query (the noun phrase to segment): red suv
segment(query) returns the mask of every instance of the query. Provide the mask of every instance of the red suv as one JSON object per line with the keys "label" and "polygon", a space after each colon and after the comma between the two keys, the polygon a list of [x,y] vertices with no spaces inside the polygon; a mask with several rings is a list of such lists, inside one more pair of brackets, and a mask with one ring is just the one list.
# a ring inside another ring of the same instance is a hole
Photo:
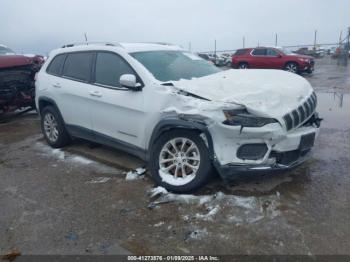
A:
{"label": "red suv", "polygon": [[305,72],[309,73],[313,72],[315,63],[313,57],[304,55],[292,54],[278,48],[262,47],[258,47],[256,48],[251,48],[239,49],[232,57],[232,67],[235,68],[245,69],[249,68],[270,69],[282,69],[290,72],[297,73]]}

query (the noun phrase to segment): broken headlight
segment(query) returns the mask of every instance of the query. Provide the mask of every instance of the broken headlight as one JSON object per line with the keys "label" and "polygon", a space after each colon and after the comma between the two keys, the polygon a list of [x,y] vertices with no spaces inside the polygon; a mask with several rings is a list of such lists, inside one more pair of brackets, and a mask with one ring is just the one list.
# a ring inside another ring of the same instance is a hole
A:
{"label": "broken headlight", "polygon": [[277,123],[277,120],[271,118],[267,118],[254,116],[250,114],[244,109],[242,110],[224,110],[223,112],[226,118],[226,119],[223,123],[227,125],[237,126],[248,127],[261,127],[268,124],[273,123]]}

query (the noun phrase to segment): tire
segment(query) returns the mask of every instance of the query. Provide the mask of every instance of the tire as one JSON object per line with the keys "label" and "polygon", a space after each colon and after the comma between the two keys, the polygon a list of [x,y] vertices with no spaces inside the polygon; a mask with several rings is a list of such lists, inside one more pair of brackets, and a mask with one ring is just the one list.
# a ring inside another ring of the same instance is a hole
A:
{"label": "tire", "polygon": [[[175,129],[161,135],[155,143],[151,151],[151,157],[149,163],[149,169],[153,178],[158,185],[164,187],[169,191],[179,193],[184,193],[193,191],[204,185],[209,179],[212,174],[212,166],[207,146],[204,141],[197,132],[187,130]],[[184,172],[187,176],[182,176]],[[165,169],[170,167],[170,170]],[[177,149],[175,150],[174,145]]]}
{"label": "tire", "polygon": [[285,66],[284,70],[289,72],[297,74],[299,71],[298,64],[293,62],[288,62]]}
{"label": "tire", "polygon": [[232,67],[232,63],[231,62],[227,62],[226,65],[226,66],[231,68]]}
{"label": "tire", "polygon": [[59,113],[55,107],[51,106],[46,106],[41,112],[41,128],[45,138],[47,142],[51,147],[56,148],[60,148],[68,145],[71,141],[70,137],[64,125],[64,123]]}
{"label": "tire", "polygon": [[239,69],[248,69],[249,67],[248,63],[244,62],[240,62],[238,66]]}

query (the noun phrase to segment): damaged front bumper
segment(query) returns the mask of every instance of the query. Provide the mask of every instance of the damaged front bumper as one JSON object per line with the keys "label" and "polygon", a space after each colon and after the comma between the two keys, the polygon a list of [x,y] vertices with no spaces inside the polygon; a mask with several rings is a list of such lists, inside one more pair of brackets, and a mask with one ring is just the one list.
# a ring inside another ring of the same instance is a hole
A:
{"label": "damaged front bumper", "polygon": [[308,159],[310,154],[310,150],[305,151],[295,152],[295,154],[300,156],[295,160],[287,164],[283,164],[275,162],[270,164],[260,164],[256,165],[250,164],[228,164],[226,165],[214,164],[221,177],[226,181],[227,181],[239,178],[241,176],[251,175],[258,174],[266,174],[279,173],[291,170],[304,163]]}
{"label": "damaged front bumper", "polygon": [[275,124],[268,125],[262,128],[245,128],[242,133],[239,133],[231,127],[223,127],[219,128],[214,136],[221,136],[221,140],[213,138],[215,153],[213,163],[221,177],[225,180],[230,180],[238,178],[242,175],[264,173],[270,173],[287,171],[300,165],[308,159],[315,140],[319,132],[319,117],[315,120],[312,120],[300,127],[288,132],[283,131],[282,127]]}

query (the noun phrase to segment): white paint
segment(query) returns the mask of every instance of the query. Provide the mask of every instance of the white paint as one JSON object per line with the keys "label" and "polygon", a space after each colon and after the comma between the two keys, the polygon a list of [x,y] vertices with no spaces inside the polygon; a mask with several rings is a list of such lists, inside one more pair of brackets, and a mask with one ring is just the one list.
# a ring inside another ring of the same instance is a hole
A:
{"label": "white paint", "polygon": [[182,80],[173,82],[176,87],[189,92],[214,101],[225,102],[231,102],[241,104],[255,112],[260,112],[267,116],[274,117],[279,117],[295,109],[311,95],[313,90],[309,82],[299,75],[279,70],[235,70],[231,69],[215,74],[190,80]]}

